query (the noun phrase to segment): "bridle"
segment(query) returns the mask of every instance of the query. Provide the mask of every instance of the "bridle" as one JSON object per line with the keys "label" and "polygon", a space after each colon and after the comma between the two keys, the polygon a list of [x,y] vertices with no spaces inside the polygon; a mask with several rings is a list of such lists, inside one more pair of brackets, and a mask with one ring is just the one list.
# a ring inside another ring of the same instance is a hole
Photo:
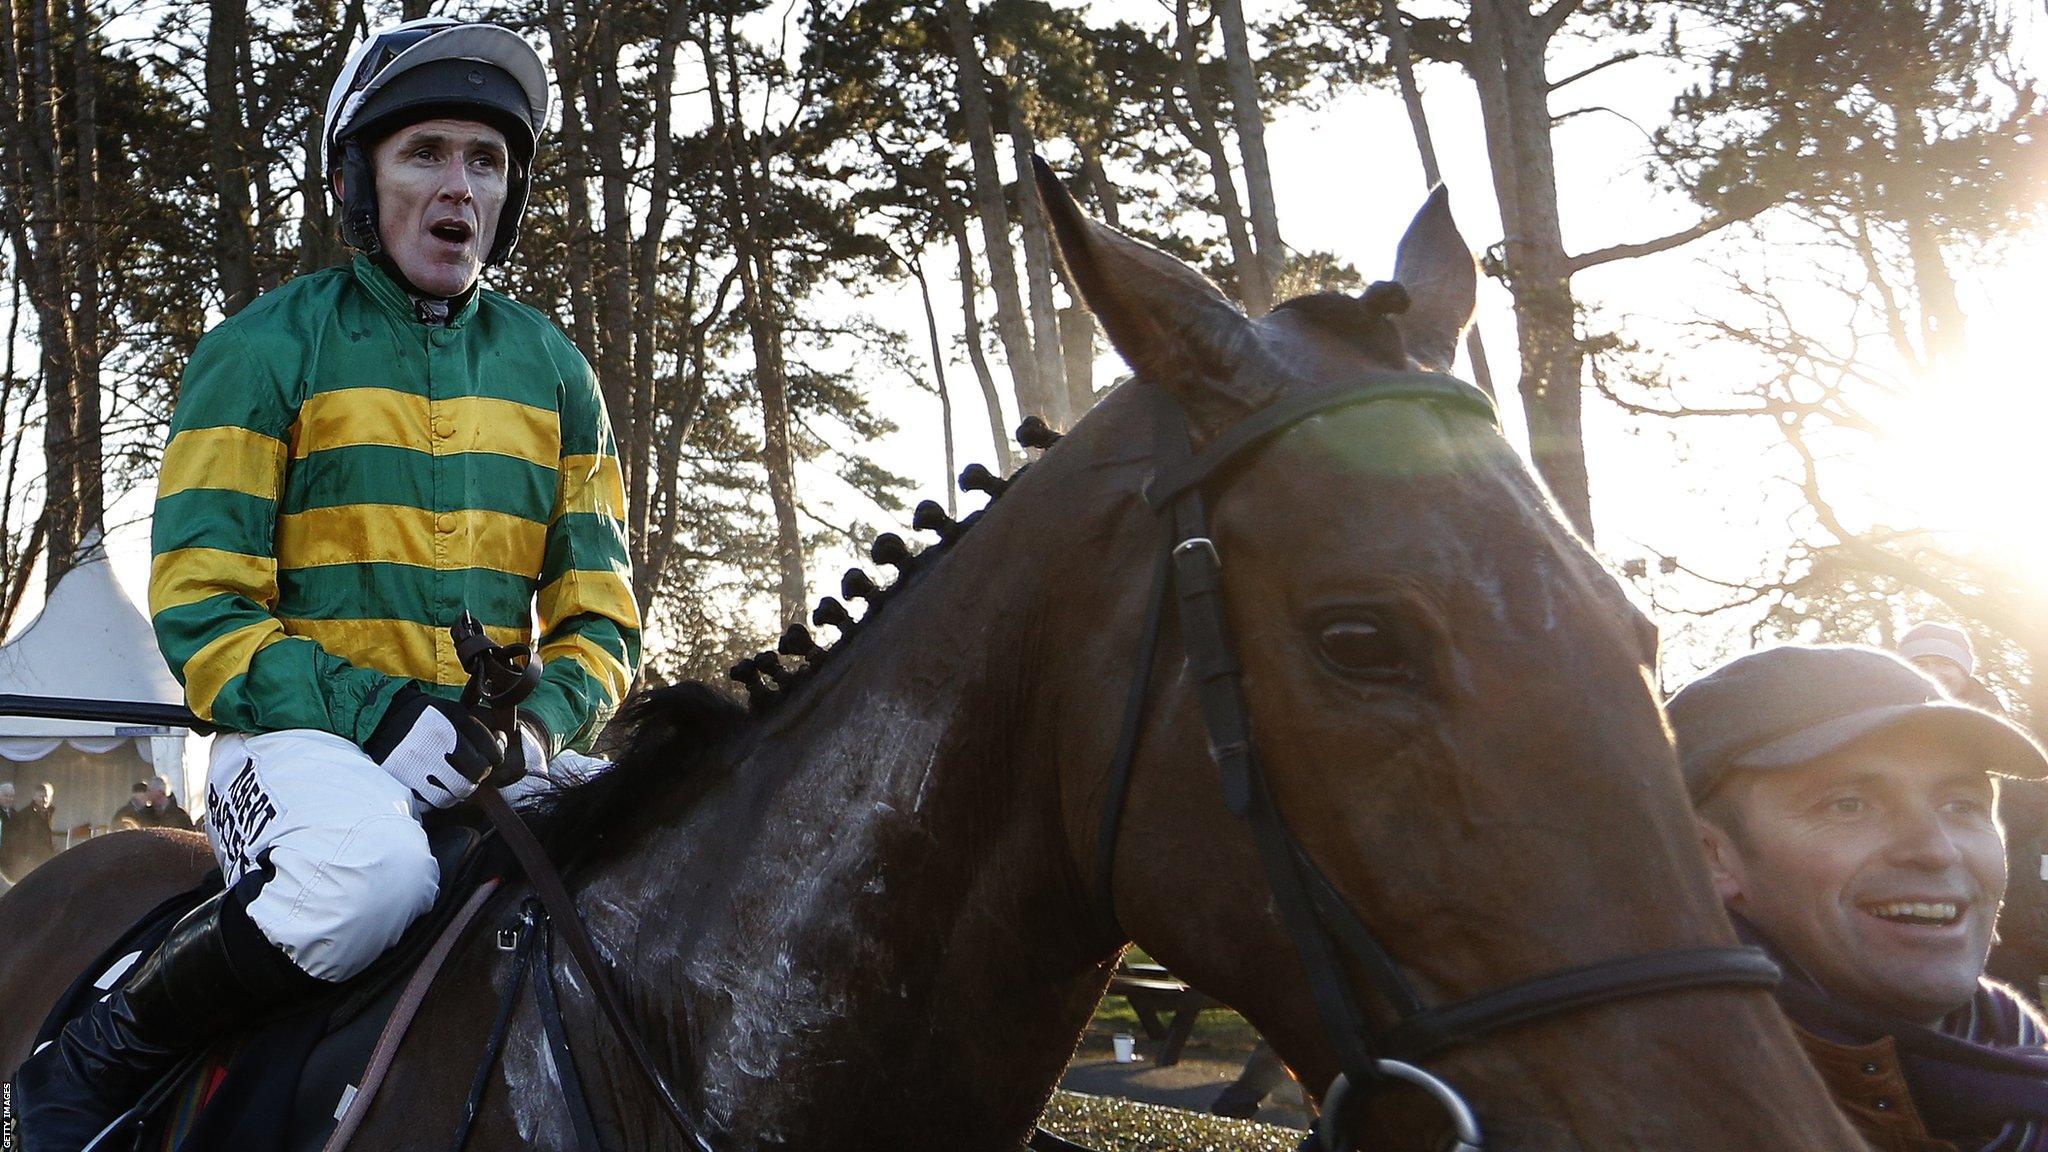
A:
{"label": "bridle", "polygon": [[[1163,389],[1154,389],[1155,471],[1144,498],[1162,521],[1163,539],[1151,586],[1143,637],[1113,757],[1097,841],[1096,884],[1113,923],[1115,845],[1144,719],[1167,596],[1171,590],[1192,682],[1227,810],[1248,823],[1278,910],[1300,958],[1321,1025],[1335,1048],[1341,1070],[1324,1096],[1321,1118],[1302,1149],[1342,1152],[1360,1145],[1370,1098],[1392,1083],[1409,1083],[1429,1093],[1449,1115],[1455,1135],[1452,1152],[1482,1152],[1483,1140],[1475,1113],[1456,1089],[1416,1063],[1506,1028],[1624,999],[1712,987],[1773,988],[1781,974],[1760,948],[1718,946],[1662,951],[1555,971],[1449,1004],[1425,1006],[1400,967],[1294,838],[1280,817],[1254,747],[1222,596],[1222,558],[1209,532],[1202,493],[1226,480],[1226,471],[1305,420],[1337,410],[1390,400],[1421,401],[1497,422],[1493,401],[1476,387],[1448,375],[1408,371],[1376,371],[1252,412],[1195,453],[1185,410]],[[1374,1028],[1343,968],[1347,958],[1367,975],[1371,990],[1398,1017],[1391,1029]]]}

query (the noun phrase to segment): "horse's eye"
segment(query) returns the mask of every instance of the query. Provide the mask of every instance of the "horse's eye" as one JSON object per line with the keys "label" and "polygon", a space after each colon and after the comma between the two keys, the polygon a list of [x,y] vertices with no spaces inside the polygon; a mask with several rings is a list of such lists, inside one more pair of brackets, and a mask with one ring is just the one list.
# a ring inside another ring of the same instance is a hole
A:
{"label": "horse's eye", "polygon": [[1337,670],[1348,675],[1377,678],[1405,677],[1410,674],[1400,642],[1392,629],[1377,621],[1362,619],[1341,619],[1324,624],[1319,636],[1319,648],[1324,659]]}

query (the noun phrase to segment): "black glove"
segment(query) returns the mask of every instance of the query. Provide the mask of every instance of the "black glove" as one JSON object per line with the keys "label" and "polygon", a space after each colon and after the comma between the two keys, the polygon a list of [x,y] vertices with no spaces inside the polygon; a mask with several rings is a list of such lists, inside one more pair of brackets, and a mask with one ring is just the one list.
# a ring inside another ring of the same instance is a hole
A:
{"label": "black glove", "polygon": [[475,715],[456,702],[430,695],[409,683],[396,696],[364,749],[368,754],[427,807],[446,808],[463,801],[503,761],[503,752],[496,737]]}

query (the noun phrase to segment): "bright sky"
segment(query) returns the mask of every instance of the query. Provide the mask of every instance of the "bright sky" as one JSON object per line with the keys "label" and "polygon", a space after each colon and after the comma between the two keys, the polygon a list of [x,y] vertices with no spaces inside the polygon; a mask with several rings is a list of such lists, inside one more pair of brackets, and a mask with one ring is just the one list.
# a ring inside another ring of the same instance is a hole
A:
{"label": "bright sky", "polygon": [[[1977,348],[1976,363],[1950,393],[1917,401],[1895,413],[1897,433],[1866,466],[1874,499],[1911,510],[1900,518],[1993,534],[2014,520],[2001,503],[2048,490],[2037,439],[2048,415],[2040,353],[2031,345],[2040,310],[2039,270],[2048,264],[2048,241],[2037,238],[2007,254],[2001,267],[1964,279],[1963,292]],[[1772,482],[1762,449],[1775,437],[1762,428],[1636,425],[1589,392],[1586,423],[1601,551],[1613,561],[1673,552],[1694,567],[1738,577],[1755,571],[1757,550],[1780,538],[1795,496]],[[1373,278],[1390,272],[1394,245],[1424,192],[1412,139],[1399,99],[1390,91],[1348,96],[1313,112],[1287,111],[1271,125],[1268,138],[1284,234],[1297,248],[1335,251]],[[1666,62],[1638,60],[1560,92],[1554,111],[1601,104],[1614,112],[1574,117],[1558,130],[1557,147],[1566,241],[1575,252],[1660,235],[1694,221],[1695,209],[1644,180],[1645,126],[1660,122],[1685,79]],[[1636,334],[1652,344],[1721,290],[1704,246],[1587,272],[1574,284],[1598,325]],[[1421,72],[1425,98],[1457,217],[1476,250],[1500,236],[1471,85],[1455,68],[1431,66]],[[943,470],[936,398],[878,370],[871,385],[878,407],[901,426],[879,449],[882,463],[919,481],[917,496],[939,496]],[[969,367],[957,351],[957,307],[948,307],[943,279],[935,279],[942,325],[956,352],[949,369],[960,463],[992,460],[987,425]],[[1520,413],[1513,399],[1514,332],[1506,294],[1498,284],[1482,280],[1480,319],[1512,439],[1521,439]],[[111,548],[123,581],[141,598],[147,575],[146,492],[115,509]],[[1666,672],[1679,681],[1739,643],[1747,620],[1718,620],[1680,630]],[[813,468],[800,478],[808,499],[834,508],[835,515],[889,527],[880,511],[850,495],[829,473]],[[921,359],[926,344],[913,288],[865,303],[876,317],[910,334]],[[2042,75],[2044,17],[2032,9],[2018,14],[2033,74]],[[851,555],[832,555],[813,562],[813,591],[829,591]],[[1147,22],[1165,18],[1148,0],[1120,0],[1117,8]],[[2048,537],[2013,535],[2008,540],[2048,563]],[[1798,252],[1775,253],[1780,274],[1798,273]],[[1553,75],[1576,69],[1590,58],[1553,60]],[[926,267],[941,278],[952,260],[935,253]],[[1097,379],[1123,371],[1107,354]],[[1693,363],[1696,376],[1710,378],[1715,366]],[[1254,21],[1275,6],[1253,2]]]}

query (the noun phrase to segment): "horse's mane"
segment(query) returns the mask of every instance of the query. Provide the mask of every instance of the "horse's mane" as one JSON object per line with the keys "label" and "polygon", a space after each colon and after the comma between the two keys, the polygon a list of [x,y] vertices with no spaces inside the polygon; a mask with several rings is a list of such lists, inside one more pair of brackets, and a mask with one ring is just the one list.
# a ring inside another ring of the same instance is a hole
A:
{"label": "horse's mane", "polygon": [[[930,500],[919,507],[918,524],[939,530],[940,541],[913,553],[893,535],[903,554],[887,562],[879,537],[874,558],[897,568],[897,579],[866,596],[868,607],[858,620],[840,616],[835,643],[813,646],[793,669],[771,678],[762,671],[764,661],[786,669],[775,649],[736,664],[729,678],[748,686],[745,702],[721,687],[698,681],[684,681],[634,692],[607,725],[594,751],[612,760],[612,767],[580,783],[546,789],[531,811],[531,824],[552,859],[562,866],[628,845],[637,834],[670,818],[709,788],[726,762],[719,754],[815,680],[827,662],[850,646],[861,630],[876,620],[887,604],[934,568],[987,510],[975,511],[954,523]],[[844,613],[844,605],[830,596],[821,599],[813,622],[831,622],[828,607]],[[790,655],[792,634],[810,635],[800,624],[792,624],[778,649]],[[1019,438],[1041,445],[1050,443],[1020,429]]]}
{"label": "horse's mane", "polygon": [[1396,281],[1375,281],[1361,296],[1332,291],[1313,293],[1292,298],[1275,306],[1273,312],[1291,312],[1351,344],[1364,354],[1399,364],[1406,359],[1400,332],[1389,319],[1390,315],[1404,312],[1409,306],[1408,293]]}
{"label": "horse's mane", "polygon": [[[808,686],[828,660],[842,652],[891,600],[935,567],[988,509],[951,521],[932,500],[918,507],[916,526],[937,530],[940,541],[913,554],[891,533],[878,538],[872,553],[875,561],[897,567],[898,579],[867,596],[868,610],[850,623],[839,600],[824,596],[812,618],[814,623],[836,622],[840,638],[830,646],[814,646],[795,669],[770,677],[765,667],[785,668],[774,650],[736,664],[730,678],[747,686],[747,702],[705,682],[689,681],[642,690],[629,698],[607,726],[597,750],[613,759],[613,766],[586,781],[546,791],[531,813],[536,833],[556,863],[566,866],[601,852],[618,849],[709,789],[725,763],[719,753],[761,722],[761,718]],[[1394,282],[1376,282],[1361,296],[1325,291],[1292,298],[1274,309],[1295,311],[1375,357],[1402,360],[1400,335],[1387,318],[1407,308],[1407,293]],[[1047,448],[1060,437],[1032,418],[1017,430],[1025,447]],[[990,506],[1031,464],[990,488]],[[777,649],[795,655],[791,636],[810,633],[794,623]],[[848,595],[857,569],[841,583]],[[884,540],[894,541],[895,552],[885,553]]]}
{"label": "horse's mane", "polygon": [[607,727],[598,750],[613,757],[613,766],[582,782],[545,791],[530,815],[534,830],[553,860],[563,866],[631,840],[680,788],[699,795],[717,778],[718,752],[750,724],[748,708],[725,692],[701,682],[688,681],[642,690],[629,698]]}

